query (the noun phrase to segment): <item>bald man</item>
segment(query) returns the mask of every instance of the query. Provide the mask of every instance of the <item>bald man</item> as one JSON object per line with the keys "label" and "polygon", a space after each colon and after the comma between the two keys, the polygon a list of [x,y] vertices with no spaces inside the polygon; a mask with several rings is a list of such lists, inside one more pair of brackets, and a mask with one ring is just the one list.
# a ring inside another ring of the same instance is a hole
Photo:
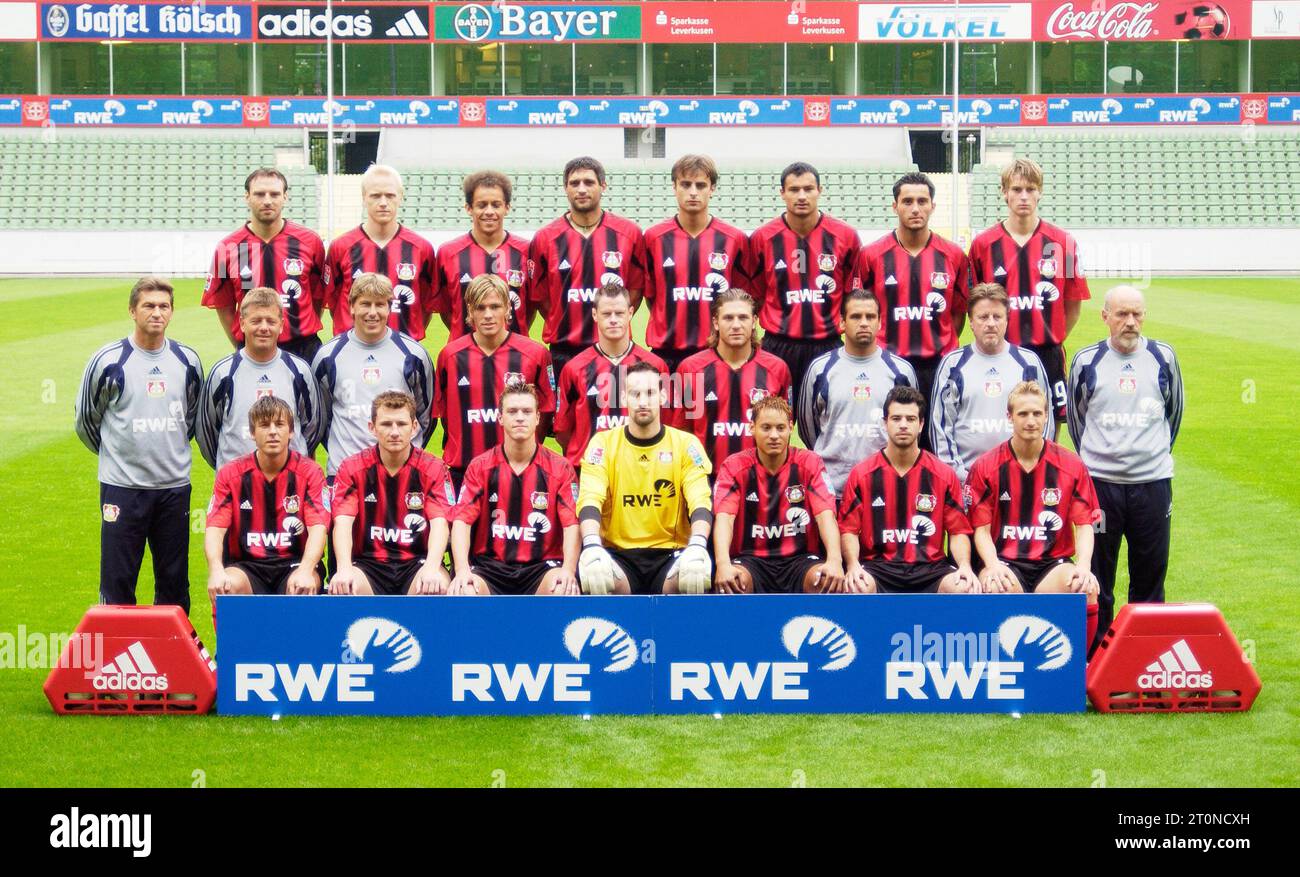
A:
{"label": "bald man", "polygon": [[1141,291],[1131,286],[1117,286],[1107,293],[1100,316],[1109,329],[1109,337],[1077,352],[1071,365],[1068,395],[1068,428],[1078,452],[1092,475],[1102,513],[1097,530],[1091,569],[1100,583],[1098,629],[1093,648],[1101,641],[1113,617],[1115,579],[1121,540],[1128,539],[1129,602],[1163,602],[1171,529],[1173,460],[1171,453],[1183,412],[1183,383],[1173,348],[1141,334],[1147,308]]}

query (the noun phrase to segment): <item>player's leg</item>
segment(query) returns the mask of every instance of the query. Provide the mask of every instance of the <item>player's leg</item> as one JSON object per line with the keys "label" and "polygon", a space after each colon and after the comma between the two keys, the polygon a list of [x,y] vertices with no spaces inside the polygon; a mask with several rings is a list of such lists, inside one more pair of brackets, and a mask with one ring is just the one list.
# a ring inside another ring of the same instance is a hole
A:
{"label": "player's leg", "polygon": [[153,491],[148,540],[153,563],[155,582],[155,605],[180,605],[188,615],[190,607],[190,585],[188,573],[189,539],[190,534],[189,521],[191,486],[187,485],[173,489]]}
{"label": "player's leg", "polygon": [[1014,562],[1010,563],[1003,561],[1004,565],[1009,569],[1015,579],[1015,583],[1004,591],[1000,590],[993,582],[993,574],[994,568],[990,567],[980,571],[979,576],[982,593],[1027,593],[1027,585],[1032,587],[1033,582],[1026,582],[1026,575]]}
{"label": "player's leg", "polygon": [[613,567],[614,577],[613,593],[619,595],[628,595],[638,592],[633,588],[633,583],[638,573],[638,565],[636,561],[635,549],[625,549],[608,548]]}
{"label": "player's leg", "polygon": [[[1171,480],[1165,480],[1130,486],[1130,513],[1125,525],[1125,537],[1128,543],[1129,589],[1129,602],[1164,603],[1164,583],[1168,567],[1172,514],[1172,491]],[[1099,632],[1104,632],[1099,617]]]}
{"label": "player's leg", "polygon": [[[1068,562],[1053,565],[1046,570],[1036,584],[1032,584],[1032,592],[1037,593],[1072,593],[1068,583],[1075,570],[1075,564]],[[1095,597],[1091,597],[1089,602],[1095,602]],[[1033,583],[1024,583],[1028,585]]]}
{"label": "player's leg", "polygon": [[474,589],[472,595],[481,596],[491,596],[493,592],[489,584],[485,579],[478,575],[471,574],[471,581]]}
{"label": "player's leg", "polygon": [[102,514],[100,568],[100,602],[109,605],[135,605],[137,580],[143,557],[148,530],[147,497],[141,495],[149,492],[101,483],[100,497]]}
{"label": "player's leg", "polygon": [[[761,578],[761,572],[755,564],[755,569],[751,570],[748,565],[755,560],[749,556],[738,556],[732,560],[733,567],[738,570],[736,586],[742,594],[753,594],[758,588],[755,578]],[[718,593],[723,593],[714,586],[713,590]]]}
{"label": "player's leg", "polygon": [[1049,438],[1055,439],[1062,425],[1066,422],[1067,410],[1066,358],[1063,346],[1054,344],[1029,347],[1040,357],[1050,385],[1049,390],[1055,430]]}
{"label": "player's leg", "polygon": [[[416,558],[396,565],[390,568],[392,572],[390,582],[386,583],[392,590],[385,589],[384,593],[389,593],[401,595],[413,595],[414,583],[424,564],[424,558]],[[439,584],[436,594],[446,595],[451,579],[445,567],[440,562],[434,571],[434,576]],[[483,582],[484,590],[480,591],[476,582],[475,589],[477,595],[490,595],[490,591]],[[434,596],[429,594],[417,596]]]}
{"label": "player's leg", "polygon": [[[1099,583],[1098,606],[1098,629],[1101,636],[1108,629],[1113,619],[1114,609],[1114,592],[1120,548],[1128,525],[1127,490],[1126,485],[1093,479],[1101,511],[1101,519],[1095,528],[1094,545],[1091,568]],[[1098,643],[1092,643],[1089,648],[1094,648]],[[1130,539],[1130,553],[1133,543]]]}
{"label": "player's leg", "polygon": [[231,583],[229,593],[233,595],[254,595],[254,589],[250,575],[239,565],[233,565],[224,568],[224,572]]}
{"label": "player's leg", "polygon": [[556,591],[556,584],[563,574],[563,568],[555,562],[549,562],[557,564],[547,569],[541,577],[532,593],[537,596],[565,596],[565,592]]}
{"label": "player's leg", "polygon": [[364,570],[359,562],[354,561],[352,584],[352,594],[360,596],[372,596],[376,594],[375,588],[371,581],[370,575]]}

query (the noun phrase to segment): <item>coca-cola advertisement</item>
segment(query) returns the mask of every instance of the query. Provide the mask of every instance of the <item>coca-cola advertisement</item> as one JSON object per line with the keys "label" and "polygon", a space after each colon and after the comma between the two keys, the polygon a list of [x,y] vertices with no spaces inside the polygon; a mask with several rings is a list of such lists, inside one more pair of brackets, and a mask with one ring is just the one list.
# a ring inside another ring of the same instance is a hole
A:
{"label": "coca-cola advertisement", "polygon": [[1180,40],[1220,40],[1249,38],[1251,28],[1251,6],[1247,0],[1113,0],[1041,0],[1034,4],[1034,39],[1053,41],[1107,40],[1111,41]]}

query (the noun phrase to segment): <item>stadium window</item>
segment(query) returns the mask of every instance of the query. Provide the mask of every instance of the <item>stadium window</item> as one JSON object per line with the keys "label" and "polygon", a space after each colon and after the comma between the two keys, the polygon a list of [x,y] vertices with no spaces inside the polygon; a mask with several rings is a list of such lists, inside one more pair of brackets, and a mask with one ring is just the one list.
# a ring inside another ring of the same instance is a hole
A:
{"label": "stadium window", "polygon": [[538,44],[510,44],[505,47],[505,82],[507,94],[534,95],[568,95],[573,93],[573,48],[571,44],[542,43]]}
{"label": "stadium window", "polygon": [[944,46],[939,43],[867,43],[859,45],[859,93],[864,95],[939,94],[944,92]]}
{"label": "stadium window", "polygon": [[1030,89],[1030,56],[1032,42],[976,43],[961,43],[961,55],[959,68],[962,91],[967,93],[976,92],[983,94],[1016,94],[1027,93]]}
{"label": "stadium window", "polygon": [[853,89],[853,58],[854,46],[850,44],[791,44],[787,46],[786,68],[786,93],[793,95],[849,94]]}
{"label": "stadium window", "polygon": [[1107,73],[1106,92],[1111,93],[1171,93],[1175,91],[1175,42],[1112,42],[1107,45]]}
{"label": "stadium window", "polygon": [[152,42],[148,43],[120,43],[112,45],[114,90],[116,94],[131,95],[182,94],[181,48],[180,43]]}
{"label": "stadium window", "polygon": [[500,95],[502,91],[501,43],[485,43],[472,45],[438,46],[438,62],[440,66],[439,80],[448,95]]}
{"label": "stadium window", "polygon": [[650,44],[646,47],[649,57],[650,79],[646,89],[647,93],[659,95],[713,95],[713,46],[709,44],[691,45]]}
{"label": "stadium window", "polygon": [[1244,73],[1245,41],[1196,40],[1178,42],[1178,91],[1183,92],[1235,92],[1245,90]]}
{"label": "stadium window", "polygon": [[1253,40],[1251,46],[1252,82],[1250,87],[1255,91],[1300,91],[1300,54],[1297,50],[1297,40]]}
{"label": "stadium window", "polygon": [[[257,50],[260,66],[262,94],[279,96],[308,95],[325,95],[327,81],[325,44],[286,44],[260,43]],[[344,89],[342,52],[336,47],[334,58],[335,92],[342,94]]]}
{"label": "stadium window", "polygon": [[50,94],[108,94],[111,90],[110,78],[109,45],[97,42],[79,43],[45,43],[41,52],[49,54]]}
{"label": "stadium window", "polygon": [[1050,42],[1039,44],[1039,60],[1040,92],[1044,94],[1097,93],[1104,90],[1104,45],[1099,42]]}
{"label": "stadium window", "polygon": [[717,48],[716,81],[718,94],[765,95],[783,94],[784,56],[782,44],[719,44]]}
{"label": "stadium window", "polygon": [[576,44],[576,93],[580,95],[606,95],[641,94],[641,89],[638,81],[639,61],[639,44],[614,44],[608,45]]}
{"label": "stadium window", "polygon": [[251,44],[187,43],[185,47],[185,73],[186,93],[196,95],[240,95],[248,93],[249,60],[251,52]]}
{"label": "stadium window", "polygon": [[426,95],[429,88],[430,56],[427,44],[349,44],[346,48],[347,94],[360,96],[381,95]]}
{"label": "stadium window", "polygon": [[0,42],[0,93],[19,94],[34,94],[38,91],[37,80],[36,46],[35,42]]}

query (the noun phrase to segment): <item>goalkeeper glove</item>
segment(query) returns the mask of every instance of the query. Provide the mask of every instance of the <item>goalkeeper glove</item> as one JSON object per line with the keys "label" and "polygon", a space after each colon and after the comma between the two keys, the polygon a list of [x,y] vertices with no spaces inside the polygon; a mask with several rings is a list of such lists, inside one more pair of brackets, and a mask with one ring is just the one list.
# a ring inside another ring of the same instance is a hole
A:
{"label": "goalkeeper glove", "polygon": [[686,548],[682,550],[676,562],[677,587],[680,594],[702,594],[708,592],[711,584],[712,564],[706,548],[707,541],[704,537],[696,535],[691,537]]}
{"label": "goalkeeper glove", "polygon": [[579,558],[579,577],[582,589],[587,594],[601,596],[613,593],[616,576],[613,558],[601,544],[599,537],[590,536],[583,540],[585,544]]}

